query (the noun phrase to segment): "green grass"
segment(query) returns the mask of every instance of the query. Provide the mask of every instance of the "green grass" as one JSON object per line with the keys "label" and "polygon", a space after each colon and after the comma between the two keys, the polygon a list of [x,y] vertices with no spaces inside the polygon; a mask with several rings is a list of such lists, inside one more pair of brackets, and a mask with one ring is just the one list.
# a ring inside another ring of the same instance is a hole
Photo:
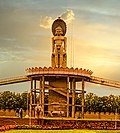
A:
{"label": "green grass", "polygon": [[10,131],[5,131],[5,133],[120,133],[120,130],[8,130]]}

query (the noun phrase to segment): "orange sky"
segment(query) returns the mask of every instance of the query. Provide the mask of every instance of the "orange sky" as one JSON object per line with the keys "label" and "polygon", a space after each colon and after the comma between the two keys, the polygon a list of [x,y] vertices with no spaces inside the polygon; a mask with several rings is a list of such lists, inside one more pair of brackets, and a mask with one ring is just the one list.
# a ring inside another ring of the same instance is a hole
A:
{"label": "orange sky", "polygon": [[[25,69],[29,67],[38,66],[50,66],[51,46],[51,39],[52,35],[51,31],[49,27],[53,20],[59,16],[62,16],[63,19],[68,22],[67,27],[67,32],[68,42],[67,46],[68,54],[68,65],[69,67],[73,66],[76,67],[89,69],[93,71],[93,75],[109,79],[114,80],[120,81],[120,32],[120,0],[97,0],[81,0],[77,1],[61,0],[51,0],[51,4],[48,0],[41,1],[43,0],[23,0],[19,1],[15,0],[10,1],[8,0],[1,0],[0,3],[0,59],[0,79],[11,77],[16,77],[20,75],[25,75]],[[120,94],[119,89],[116,94]],[[110,91],[111,94],[115,92],[115,91]],[[99,86],[95,86],[92,88],[97,88]],[[2,88],[2,90],[7,87]],[[91,88],[89,85],[88,88]],[[48,26],[47,28],[44,26]],[[28,87],[27,85],[25,89]],[[103,86],[100,88],[104,88]]]}

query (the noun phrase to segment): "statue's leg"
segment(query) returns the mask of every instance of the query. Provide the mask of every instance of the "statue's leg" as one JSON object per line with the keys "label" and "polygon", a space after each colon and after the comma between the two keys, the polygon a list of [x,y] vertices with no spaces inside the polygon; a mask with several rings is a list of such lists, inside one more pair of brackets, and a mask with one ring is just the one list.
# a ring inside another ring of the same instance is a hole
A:
{"label": "statue's leg", "polygon": [[63,67],[63,47],[61,45],[60,52],[60,67]]}
{"label": "statue's leg", "polygon": [[67,65],[66,66],[67,58],[66,54],[64,54],[63,57],[63,67],[65,68]]}
{"label": "statue's leg", "polygon": [[55,52],[55,67],[58,67],[58,52],[56,47]]}
{"label": "statue's leg", "polygon": [[55,54],[52,54],[52,67],[55,67]]}

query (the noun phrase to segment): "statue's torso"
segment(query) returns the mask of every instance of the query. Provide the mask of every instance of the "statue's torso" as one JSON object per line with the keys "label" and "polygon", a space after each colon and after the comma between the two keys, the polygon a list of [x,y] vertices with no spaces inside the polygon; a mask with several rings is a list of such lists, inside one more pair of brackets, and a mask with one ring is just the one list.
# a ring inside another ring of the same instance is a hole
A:
{"label": "statue's torso", "polygon": [[57,48],[60,48],[63,43],[64,39],[64,36],[54,36],[54,40]]}

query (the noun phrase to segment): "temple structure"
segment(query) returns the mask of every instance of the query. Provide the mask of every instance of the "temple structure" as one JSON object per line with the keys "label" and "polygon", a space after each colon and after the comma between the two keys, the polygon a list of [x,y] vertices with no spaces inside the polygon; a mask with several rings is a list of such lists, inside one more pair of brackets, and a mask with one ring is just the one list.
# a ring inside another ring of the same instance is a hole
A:
{"label": "temple structure", "polygon": [[[42,67],[36,68],[38,67],[33,68],[29,68],[25,71],[27,71],[27,77],[30,79],[31,83],[31,91],[30,108],[31,112],[38,103],[42,108],[43,113],[42,114],[43,117],[48,116],[55,114],[57,115],[58,113],[62,116],[75,118],[75,111],[76,113],[75,107],[78,106],[82,108],[82,118],[84,118],[84,84],[85,80],[90,78],[90,77],[93,72],[90,70],[74,68],[68,68],[67,65],[67,50],[66,52],[67,46],[67,37],[65,37],[66,31],[66,24],[60,17],[53,22],[52,29],[53,36],[52,39],[52,48],[51,63],[51,67],[47,68],[48,67],[40,68]],[[81,91],[82,97],[82,105],[76,105],[75,102],[75,98],[77,95],[76,91]],[[76,84],[77,82],[81,82],[82,86],[82,90],[76,90]],[[36,97],[40,97],[38,99],[36,102]],[[45,100],[46,98],[47,96],[47,100]],[[31,115],[32,117],[32,112]]]}

